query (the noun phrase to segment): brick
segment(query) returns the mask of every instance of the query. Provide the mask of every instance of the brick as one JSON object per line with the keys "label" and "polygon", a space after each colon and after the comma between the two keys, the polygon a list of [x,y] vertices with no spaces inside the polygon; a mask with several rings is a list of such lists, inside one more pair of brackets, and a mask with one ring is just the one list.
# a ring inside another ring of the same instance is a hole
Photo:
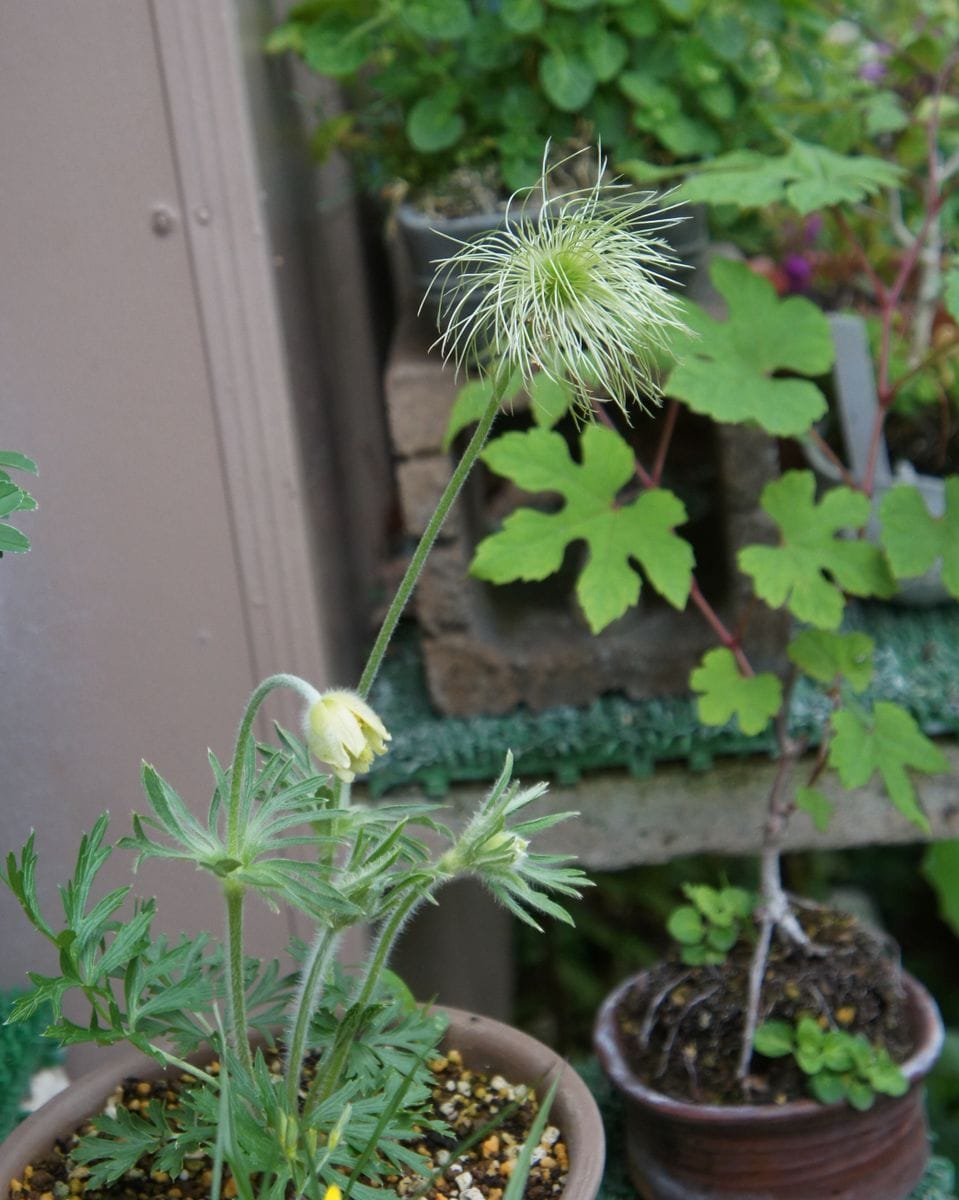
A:
{"label": "brick", "polygon": [[406,460],[397,464],[396,468],[404,531],[408,534],[418,536],[423,532],[450,477],[449,460],[444,456],[431,456]]}
{"label": "brick", "polygon": [[398,332],[386,374],[387,415],[394,452],[403,457],[420,456],[430,452],[441,453],[442,440],[459,386],[452,365],[444,367],[437,350],[429,353],[429,342],[406,322]]}
{"label": "brick", "polygon": [[[496,587],[468,577],[468,569],[477,541],[517,505],[531,500],[501,480],[493,486],[477,467],[430,558],[414,597],[413,610],[421,626],[423,652],[432,701],[441,711],[455,715],[508,712],[522,702],[535,709],[586,703],[607,691],[620,691],[635,699],[687,692],[689,672],[715,643],[714,635],[693,613],[677,614],[644,580],[641,604],[599,635],[591,635],[572,590],[584,550],[573,548],[561,575],[543,583]],[[691,520],[686,530],[697,549],[699,582],[727,624],[750,587],[735,563],[741,546],[773,538],[772,525],[757,504],[763,485],[779,471],[776,444],[756,431],[732,428],[714,432],[685,412],[674,436],[670,460],[677,478],[666,481],[689,500]],[[457,386],[438,361],[427,357],[428,338],[408,326],[397,335],[386,376],[386,399],[394,448],[404,536],[408,539],[421,534],[450,475],[453,457],[438,448]],[[757,603],[750,610],[749,640],[751,657],[760,670],[781,666],[789,619]]]}

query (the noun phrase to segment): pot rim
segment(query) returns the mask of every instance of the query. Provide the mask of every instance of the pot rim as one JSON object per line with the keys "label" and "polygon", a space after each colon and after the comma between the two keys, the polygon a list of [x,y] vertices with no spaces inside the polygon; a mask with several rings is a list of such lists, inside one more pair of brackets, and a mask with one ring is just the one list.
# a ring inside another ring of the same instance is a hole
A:
{"label": "pot rim", "polygon": [[[770,1123],[794,1120],[798,1117],[812,1117],[844,1110],[848,1107],[842,1100],[829,1104],[823,1104],[811,1098],[794,1100],[781,1105],[740,1104],[732,1105],[702,1104],[676,1099],[643,1084],[631,1069],[621,1051],[617,1035],[616,1010],[630,988],[647,975],[649,971],[640,971],[626,978],[608,995],[599,1009],[594,1029],[594,1047],[604,1071],[615,1087],[628,1099],[652,1110],[694,1123],[711,1123],[761,1120]],[[901,975],[903,985],[912,1003],[916,1021],[917,1046],[912,1055],[899,1066],[914,1087],[931,1069],[940,1053],[944,1037],[943,1023],[937,1004],[926,988],[904,970]]]}
{"label": "pot rim", "polygon": [[[478,1056],[489,1063],[470,1068],[523,1076],[510,1081],[538,1086],[561,1070],[562,1080],[549,1120],[561,1128],[569,1155],[566,1191],[577,1200],[591,1200],[598,1192],[605,1164],[605,1133],[598,1105],[585,1083],[567,1061],[532,1035],[489,1017],[443,1005],[433,1006],[450,1018],[443,1042],[462,1051],[467,1067]],[[26,1163],[45,1153],[55,1139],[71,1134],[76,1127],[100,1110],[119,1083],[129,1077],[149,1079],[161,1076],[166,1068],[156,1060],[129,1046],[108,1054],[110,1060],[79,1077],[13,1129],[0,1146],[0,1185],[5,1189]]]}

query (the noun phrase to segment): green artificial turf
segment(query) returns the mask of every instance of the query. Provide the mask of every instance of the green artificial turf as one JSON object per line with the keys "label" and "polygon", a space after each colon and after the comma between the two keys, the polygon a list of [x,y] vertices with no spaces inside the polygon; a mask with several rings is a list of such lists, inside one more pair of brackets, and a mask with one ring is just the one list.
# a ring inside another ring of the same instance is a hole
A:
{"label": "green artificial turf", "polygon": [[[442,717],[432,709],[426,687],[415,633],[408,630],[398,637],[374,687],[371,702],[393,735],[389,754],[376,761],[368,778],[373,796],[416,783],[432,796],[442,797],[453,783],[493,780],[501,769],[505,747],[513,749],[517,777],[548,777],[563,785],[575,782],[584,771],[623,767],[638,777],[649,775],[660,761],[684,761],[692,770],[705,770],[720,756],[770,753],[775,749],[772,730],[751,739],[730,724],[719,729],[700,725],[690,696],[671,696],[635,702],[613,693],[581,707],[563,706],[537,713],[522,706],[503,716]],[[877,604],[851,607],[847,626],[871,634],[879,647],[873,696],[903,703],[929,735],[959,732],[959,605],[952,604],[930,609],[909,609]],[[814,737],[829,712],[829,700],[803,679],[794,692],[790,723],[794,734]]]}
{"label": "green artificial turf", "polygon": [[[44,1009],[26,1021],[13,1024],[0,1023],[0,1140],[4,1138],[22,1116],[21,1102],[30,1091],[30,1078],[39,1070],[60,1063],[62,1055],[57,1044],[40,1036],[42,1031],[50,1022],[49,1014]],[[5,1015],[16,998],[17,992],[0,993],[0,1013]]]}

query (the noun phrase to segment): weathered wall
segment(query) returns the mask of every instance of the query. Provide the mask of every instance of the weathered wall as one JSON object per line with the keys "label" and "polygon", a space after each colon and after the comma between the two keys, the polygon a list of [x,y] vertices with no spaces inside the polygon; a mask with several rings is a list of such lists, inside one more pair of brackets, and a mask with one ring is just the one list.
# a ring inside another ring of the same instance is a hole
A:
{"label": "weathered wall", "polygon": [[[148,757],[200,811],[210,796],[207,746],[227,756],[243,702],[258,677],[275,670],[298,670],[319,682],[343,682],[350,668],[354,622],[339,565],[345,542],[328,424],[331,380],[310,332],[313,308],[307,205],[294,179],[301,147],[275,117],[289,97],[287,85],[260,61],[261,4],[221,0],[84,0],[16,0],[0,7],[0,262],[0,446],[24,451],[40,462],[39,511],[22,519],[35,544],[30,554],[0,561],[0,850],[4,855],[36,827],[45,900],[52,904],[82,830],[106,807],[123,831],[139,798],[139,759]],[[199,874],[147,868],[139,883],[160,897],[163,927],[193,929],[220,921],[215,887]],[[45,966],[14,902],[0,894],[0,987],[20,981],[27,966]],[[251,912],[250,938],[262,953],[282,948],[288,924],[257,905]],[[126,861],[110,872],[111,882],[125,877]]]}

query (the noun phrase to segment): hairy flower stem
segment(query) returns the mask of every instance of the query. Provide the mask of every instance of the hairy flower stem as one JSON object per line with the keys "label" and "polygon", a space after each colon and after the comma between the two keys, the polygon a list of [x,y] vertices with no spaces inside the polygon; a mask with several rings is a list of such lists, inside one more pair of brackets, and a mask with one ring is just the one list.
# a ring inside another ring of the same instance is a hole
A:
{"label": "hairy flower stem", "polygon": [[367,697],[382,663],[388,645],[438,534],[462,488],[485,443],[509,381],[500,379],[491,396],[475,430],[440,499],[422,535],[385,617],[358,684],[357,691],[362,698]]}
{"label": "hairy flower stem", "polygon": [[[316,690],[297,676],[277,673],[260,683],[249,699],[238,729],[231,766],[229,803],[227,811],[227,849],[232,858],[240,859],[242,852],[242,798],[243,768],[255,718],[265,698],[279,687],[290,687],[308,700],[316,698]],[[231,1020],[230,1039],[235,1050],[248,1068],[252,1070],[245,993],[243,936],[243,911],[245,888],[237,883],[228,875],[223,883],[227,909],[227,938],[229,1006]]]}
{"label": "hairy flower stem", "polygon": [[295,1019],[288,1040],[286,1071],[286,1088],[289,1112],[296,1111],[299,1085],[307,1046],[307,1037],[311,1018],[317,1006],[320,991],[340,942],[340,932],[325,927],[318,932],[302,969],[299,993],[294,1007]]}
{"label": "hairy flower stem", "polygon": [[249,1046],[249,1032],[247,1018],[245,990],[243,940],[243,906],[245,889],[228,879],[224,883],[227,911],[227,936],[229,967],[228,977],[230,1006],[230,1039],[234,1049],[248,1069],[252,1070],[252,1059]]}
{"label": "hairy flower stem", "polygon": [[[432,889],[414,885],[401,899],[379,933],[358,993],[351,1003],[351,1011],[361,1014],[370,1002],[399,932],[416,907],[427,899]],[[339,1027],[326,1062],[311,1084],[304,1106],[304,1115],[307,1119],[310,1113],[337,1089],[356,1029],[343,1022]]]}

